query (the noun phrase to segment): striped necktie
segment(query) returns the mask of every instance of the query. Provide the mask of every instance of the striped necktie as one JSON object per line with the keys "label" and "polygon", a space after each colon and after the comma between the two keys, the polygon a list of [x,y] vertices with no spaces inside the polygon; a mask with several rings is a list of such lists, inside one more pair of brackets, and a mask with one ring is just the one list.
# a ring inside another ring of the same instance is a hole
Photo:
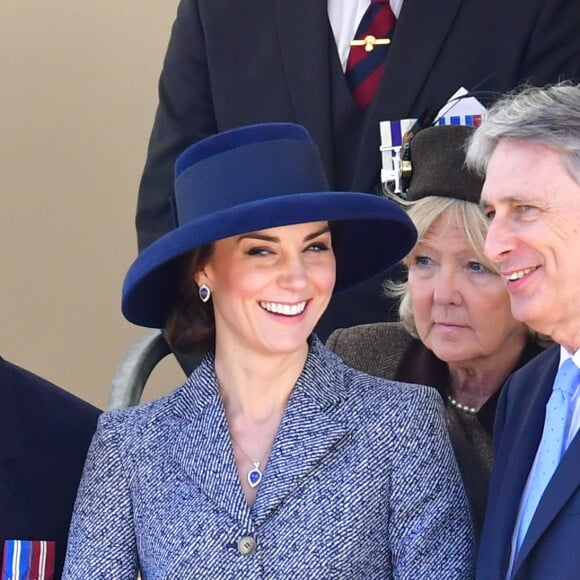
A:
{"label": "striped necktie", "polygon": [[[385,59],[388,51],[388,45],[394,29],[396,21],[388,0],[371,0],[371,3],[361,20],[353,41],[359,44],[351,45],[345,73],[347,83],[355,101],[362,111],[371,102],[376,92],[381,77]],[[378,39],[379,43],[373,43]]]}
{"label": "striped necktie", "polygon": [[529,488],[526,504],[523,508],[519,526],[516,547],[516,554],[520,549],[532,519],[542,496],[560,461],[566,450],[566,439],[570,422],[572,396],[580,380],[580,371],[570,357],[561,366],[556,376],[552,393],[546,406],[546,413],[543,431],[538,453],[538,459]]}

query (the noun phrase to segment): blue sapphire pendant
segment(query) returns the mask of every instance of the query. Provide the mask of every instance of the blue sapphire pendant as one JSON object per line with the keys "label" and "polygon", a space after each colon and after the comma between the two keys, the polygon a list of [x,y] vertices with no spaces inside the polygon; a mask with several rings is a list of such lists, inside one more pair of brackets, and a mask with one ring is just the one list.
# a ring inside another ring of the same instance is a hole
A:
{"label": "blue sapphire pendant", "polygon": [[257,462],[253,463],[254,467],[248,472],[247,477],[248,483],[251,488],[255,488],[261,483],[262,477],[262,473],[259,467],[261,462]]}

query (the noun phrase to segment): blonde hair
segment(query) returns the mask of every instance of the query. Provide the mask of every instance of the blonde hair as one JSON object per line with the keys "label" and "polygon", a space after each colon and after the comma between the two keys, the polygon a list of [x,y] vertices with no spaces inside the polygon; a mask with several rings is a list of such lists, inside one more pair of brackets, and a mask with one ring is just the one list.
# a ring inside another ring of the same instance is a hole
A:
{"label": "blonde hair", "polygon": [[[466,240],[479,262],[491,271],[499,273],[497,267],[487,259],[484,253],[485,238],[488,230],[488,222],[478,205],[471,202],[454,198],[435,196],[429,196],[408,204],[408,214],[418,231],[418,244],[425,236],[431,227],[439,218],[444,217],[450,222],[455,219],[464,232]],[[399,317],[406,330],[415,338],[419,338],[416,328],[412,309],[408,281],[400,282],[387,281],[384,287],[386,295],[399,299]],[[408,270],[413,250],[402,261]]]}

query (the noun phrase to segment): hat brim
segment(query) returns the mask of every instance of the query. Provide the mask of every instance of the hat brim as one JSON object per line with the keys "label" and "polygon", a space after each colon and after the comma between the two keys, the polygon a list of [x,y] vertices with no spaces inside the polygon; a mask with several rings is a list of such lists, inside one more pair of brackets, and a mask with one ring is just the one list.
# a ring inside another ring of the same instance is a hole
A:
{"label": "hat brim", "polygon": [[145,327],[163,328],[173,305],[182,273],[180,257],[192,250],[224,238],[269,228],[318,221],[336,221],[342,223],[339,242],[334,248],[337,266],[336,292],[340,292],[385,271],[401,260],[414,246],[417,234],[414,226],[404,211],[395,203],[376,195],[351,192],[308,192],[274,197],[247,203],[209,214],[179,227],[165,235],[143,251],[132,264],[125,278],[122,294],[122,312],[129,321]]}

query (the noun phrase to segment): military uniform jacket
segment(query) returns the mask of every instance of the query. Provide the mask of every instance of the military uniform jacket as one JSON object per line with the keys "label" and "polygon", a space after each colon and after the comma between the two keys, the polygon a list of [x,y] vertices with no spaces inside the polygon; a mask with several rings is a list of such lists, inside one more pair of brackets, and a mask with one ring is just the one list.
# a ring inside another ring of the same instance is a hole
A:
{"label": "military uniform jacket", "polygon": [[381,170],[379,121],[416,117],[429,109],[437,109],[460,87],[487,92],[482,98],[486,103],[526,80],[541,85],[564,79],[580,79],[580,12],[577,0],[404,0],[375,99],[362,116],[356,117],[356,105],[350,97],[340,66],[327,12],[327,0],[180,0],[159,83],[159,103],[140,189],[137,217],[139,244],[141,250],[173,227],[169,198],[173,197],[174,162],[187,146],[209,135],[246,124],[283,121],[297,122],[307,127],[319,149],[332,189],[375,192]]}
{"label": "military uniform jacket", "polygon": [[55,543],[55,558],[54,579],[60,579],[64,562],[69,524],[86,455],[100,411],[91,405],[30,372],[0,358],[0,557],[4,558],[3,547],[5,540],[51,541]]}

